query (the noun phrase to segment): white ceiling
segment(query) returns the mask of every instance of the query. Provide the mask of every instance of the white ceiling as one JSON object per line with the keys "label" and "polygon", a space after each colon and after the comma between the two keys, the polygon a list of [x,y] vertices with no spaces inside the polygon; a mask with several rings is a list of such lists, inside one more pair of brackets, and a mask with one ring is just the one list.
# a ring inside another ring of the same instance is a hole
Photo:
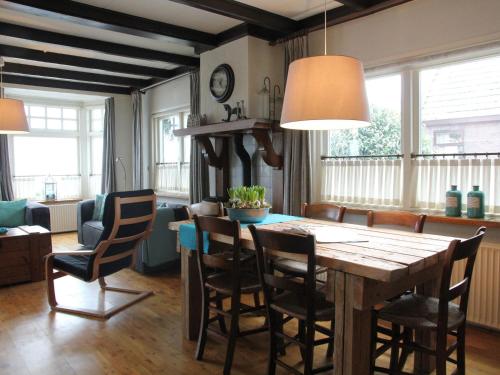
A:
{"label": "white ceiling", "polygon": [[[299,20],[324,11],[324,0],[236,0],[239,2],[249,5],[296,20]],[[329,10],[343,5],[333,0],[327,0],[327,10]]]}
{"label": "white ceiling", "polygon": [[48,99],[61,100],[75,102],[91,103],[100,102],[104,101],[106,95],[99,96],[95,95],[89,95],[77,93],[67,92],[63,92],[59,89],[48,89],[44,88],[36,89],[38,88],[27,89],[16,86],[18,85],[13,85],[14,87],[5,87],[5,96],[13,98],[19,98]]}

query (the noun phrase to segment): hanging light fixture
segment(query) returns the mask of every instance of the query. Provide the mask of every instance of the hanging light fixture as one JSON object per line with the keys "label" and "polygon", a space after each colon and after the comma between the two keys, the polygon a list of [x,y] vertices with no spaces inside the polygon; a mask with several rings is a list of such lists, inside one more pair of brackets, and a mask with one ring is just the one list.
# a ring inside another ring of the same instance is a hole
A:
{"label": "hanging light fixture", "polygon": [[14,134],[27,133],[29,132],[29,128],[25,113],[24,103],[20,100],[4,98],[3,81],[3,70],[4,62],[2,58],[0,58],[0,134]]}
{"label": "hanging light fixture", "polygon": [[366,127],[370,125],[369,109],[366,94],[363,65],[358,59],[346,56],[327,56],[326,23],[326,0],[325,0],[324,19],[324,56],[319,56],[302,58],[294,61],[290,64],[287,79],[280,126],[284,128],[302,130],[330,130]]}

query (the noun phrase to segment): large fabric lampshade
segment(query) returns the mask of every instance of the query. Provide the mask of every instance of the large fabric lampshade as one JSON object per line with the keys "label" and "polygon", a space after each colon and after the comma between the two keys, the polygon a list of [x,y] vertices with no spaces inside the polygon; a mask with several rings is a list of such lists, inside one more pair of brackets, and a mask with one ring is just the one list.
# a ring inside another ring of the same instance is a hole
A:
{"label": "large fabric lampshade", "polygon": [[281,119],[281,127],[290,129],[309,130],[327,130],[365,127],[370,125],[369,109],[366,95],[363,66],[361,62],[355,58],[344,56],[332,56],[326,55],[299,59],[291,63],[289,68]]}
{"label": "large fabric lampshade", "polygon": [[24,105],[22,101],[14,99],[0,98],[0,134],[8,134],[25,133],[29,132],[29,128],[25,113]]}

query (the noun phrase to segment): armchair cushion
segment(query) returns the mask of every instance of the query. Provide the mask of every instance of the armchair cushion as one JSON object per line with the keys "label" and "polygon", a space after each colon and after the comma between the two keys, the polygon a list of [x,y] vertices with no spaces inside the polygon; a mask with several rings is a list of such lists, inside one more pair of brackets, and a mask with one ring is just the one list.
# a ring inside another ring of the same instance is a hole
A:
{"label": "armchair cushion", "polygon": [[51,229],[50,212],[48,206],[44,205],[40,203],[31,201],[27,203],[26,207],[25,216],[25,223],[28,225],[39,225],[49,230]]}
{"label": "armchair cushion", "polygon": [[98,221],[90,220],[83,223],[81,231],[82,239],[82,243],[88,248],[95,248],[99,240],[104,229],[102,222]]}
{"label": "armchair cushion", "polygon": [[[92,220],[93,213],[95,204],[95,201],[91,199],[85,200],[78,203],[77,208],[77,224],[78,238],[78,242],[86,246],[89,245],[84,241],[84,237],[83,224]],[[97,240],[93,242],[95,246]]]}
{"label": "armchair cushion", "polygon": [[104,205],[106,198],[106,194],[97,194],[96,197],[93,211],[92,220],[97,221],[101,221],[102,223],[104,211]]}
{"label": "armchair cushion", "polygon": [[25,198],[21,200],[11,201],[0,201],[0,226],[5,227],[17,227],[25,224],[25,213],[27,201]]}
{"label": "armchair cushion", "polygon": [[89,281],[92,275],[91,262],[91,255],[80,255],[76,256],[70,255],[55,255],[54,258],[54,268],[68,273],[77,277],[85,281]]}

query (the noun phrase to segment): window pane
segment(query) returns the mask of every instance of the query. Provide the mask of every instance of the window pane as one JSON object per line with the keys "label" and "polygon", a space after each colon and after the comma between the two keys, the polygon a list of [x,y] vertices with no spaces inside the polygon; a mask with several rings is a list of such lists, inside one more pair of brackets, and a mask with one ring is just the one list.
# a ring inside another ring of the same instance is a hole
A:
{"label": "window pane", "polygon": [[191,141],[191,137],[189,136],[184,136],[186,137],[182,137],[184,144],[183,143],[184,150],[183,161],[186,162],[190,162],[190,153]]}
{"label": "window pane", "polygon": [[500,146],[500,57],[489,58],[422,70],[420,74],[421,92],[420,104],[421,108],[420,147],[422,153],[463,153],[486,152],[499,152]]}
{"label": "window pane", "polygon": [[44,118],[30,118],[29,121],[30,127],[34,129],[45,129],[46,126]]}
{"label": "window pane", "polygon": [[92,109],[91,112],[91,117],[93,120],[97,120],[102,118],[103,116],[102,111],[103,113],[102,109],[98,108],[99,109]]}
{"label": "window pane", "polygon": [[370,106],[371,125],[365,128],[346,130],[330,131],[330,155],[337,156],[382,155],[400,154],[401,150],[401,75],[394,75],[374,78],[366,80],[366,86],[368,99]]}
{"label": "window pane", "polygon": [[47,107],[47,117],[50,118],[61,118],[61,114],[62,112],[60,107]]}
{"label": "window pane", "polygon": [[45,111],[45,107],[41,106],[30,106],[30,116],[40,117],[44,117],[46,116]]}
{"label": "window pane", "polygon": [[76,131],[78,127],[77,126],[77,121],[75,120],[64,120],[63,125],[64,130]]}
{"label": "window pane", "polygon": [[61,120],[59,119],[49,119],[51,118],[47,119],[47,128],[49,129],[60,130],[61,128]]}
{"label": "window pane", "polygon": [[92,120],[91,127],[91,131],[94,132],[102,132],[103,130],[103,120],[101,119],[99,120]]}
{"label": "window pane", "polygon": [[91,139],[91,148],[90,152],[91,166],[91,175],[100,175],[102,172],[102,167],[103,145],[103,136],[92,136]]}
{"label": "window pane", "polygon": [[14,176],[28,176],[39,175],[43,176],[52,175],[75,175],[79,174],[78,159],[78,140],[76,137],[72,138],[40,137],[22,136],[14,136]]}
{"label": "window pane", "polygon": [[63,111],[63,118],[66,119],[72,119],[76,120],[77,118],[77,110],[73,108],[64,108]]}
{"label": "window pane", "polygon": [[180,139],[174,136],[173,131],[180,127],[179,122],[179,116],[170,116],[160,120],[160,141],[162,146],[160,150],[160,162],[176,162],[180,161]]}

